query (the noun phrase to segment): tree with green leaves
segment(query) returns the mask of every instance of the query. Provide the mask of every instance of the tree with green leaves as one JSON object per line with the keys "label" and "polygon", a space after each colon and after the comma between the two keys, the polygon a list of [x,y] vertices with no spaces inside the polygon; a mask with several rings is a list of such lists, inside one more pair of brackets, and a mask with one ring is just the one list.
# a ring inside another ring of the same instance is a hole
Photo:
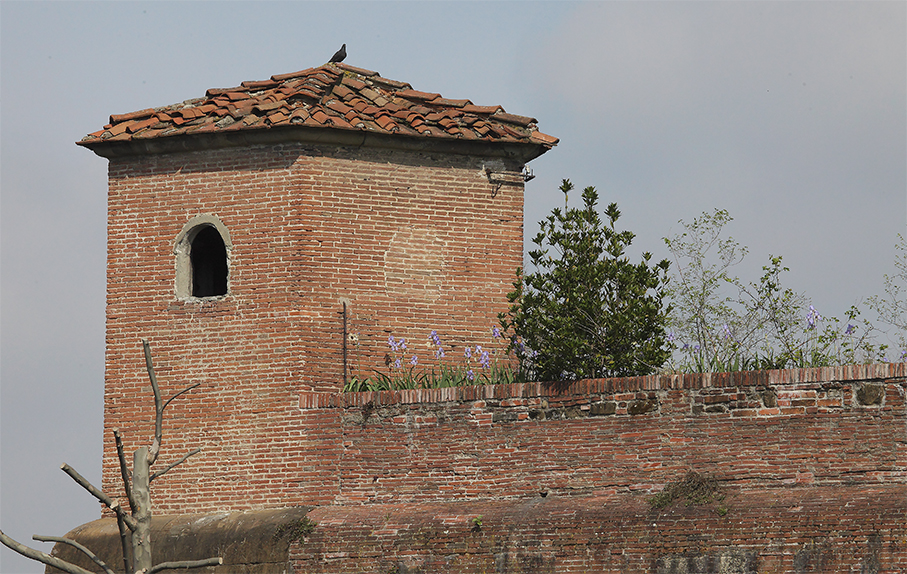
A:
{"label": "tree with green leaves", "polygon": [[663,300],[669,263],[667,259],[650,266],[651,253],[644,253],[639,264],[631,263],[626,252],[635,236],[631,231],[618,231],[615,226],[620,214],[617,204],[611,202],[601,218],[597,206],[598,194],[592,186],[583,189],[583,208],[567,208],[566,199],[574,184],[565,179],[559,189],[565,194],[565,209],[556,208],[540,224],[541,230],[534,240],[536,247],[528,253],[536,272],[528,273],[518,270],[513,292],[509,293],[510,309],[499,316],[526,377],[535,380],[559,381],[601,377],[628,376],[651,373],[663,365],[670,355],[665,334],[669,310]]}

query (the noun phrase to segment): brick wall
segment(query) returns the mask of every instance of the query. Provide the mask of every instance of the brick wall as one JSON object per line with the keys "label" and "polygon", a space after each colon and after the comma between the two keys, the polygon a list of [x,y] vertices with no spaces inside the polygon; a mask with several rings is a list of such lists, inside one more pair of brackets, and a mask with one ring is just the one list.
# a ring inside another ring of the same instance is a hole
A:
{"label": "brick wall", "polygon": [[[150,339],[164,397],[198,381],[202,386],[170,404],[166,414],[165,444],[173,458],[197,445],[206,449],[199,463],[217,474],[186,492],[184,503],[214,507],[212,493],[233,493],[232,507],[263,507],[298,496],[306,481],[275,484],[263,491],[249,476],[287,454],[260,448],[275,429],[295,433],[301,443],[312,428],[296,407],[300,391],[339,391],[343,377],[343,303],[347,302],[347,329],[358,336],[358,346],[348,342],[349,374],[367,375],[384,366],[388,335],[408,339],[410,356],[429,359],[428,332],[437,328],[450,352],[487,339],[522,258],[522,168],[501,159],[375,149],[280,144],[276,145],[110,159],[109,175],[108,270],[104,486],[115,489],[118,473],[111,429],[121,429],[129,452],[152,435],[153,407],[139,340]],[[202,215],[218,217],[230,233],[229,296],[212,299],[179,299],[175,289],[175,239],[189,220]],[[328,489],[305,495],[323,501]],[[320,468],[321,458],[310,454],[314,467]],[[482,167],[496,171],[491,181]]]}
{"label": "brick wall", "polygon": [[[904,364],[877,366],[873,376],[846,377],[846,369],[779,371],[582,381],[560,389],[534,384],[338,395],[302,394],[303,413],[337,417],[344,441],[336,450],[338,490],[334,503],[421,502],[491,497],[498,499],[536,497],[541,492],[565,495],[652,491],[692,470],[713,475],[725,483],[741,486],[867,484],[907,483],[907,467]],[[877,374],[885,384],[874,384]]]}
{"label": "brick wall", "polygon": [[[302,393],[301,408],[308,417],[320,412],[341,437],[335,448],[323,451],[336,479],[332,503],[314,509],[308,516],[320,526],[291,550],[297,572],[605,572],[702,573],[833,572],[907,572],[907,363],[856,367],[584,381],[556,387],[536,384],[338,395]],[[720,497],[707,504],[686,506],[683,500],[660,510],[649,505],[649,498],[690,471],[717,479]]]}

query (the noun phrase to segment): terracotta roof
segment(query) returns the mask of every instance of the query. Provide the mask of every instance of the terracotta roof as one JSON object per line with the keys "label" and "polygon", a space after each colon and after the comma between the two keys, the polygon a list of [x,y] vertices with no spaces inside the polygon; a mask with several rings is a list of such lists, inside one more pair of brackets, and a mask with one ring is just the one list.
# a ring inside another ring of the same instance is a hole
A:
{"label": "terracotta roof", "polygon": [[[325,65],[293,73],[272,76],[269,80],[244,82],[239,87],[207,90],[205,97],[163,107],[110,116],[109,124],[77,142],[103,155],[114,153],[111,147],[120,142],[148,142],[183,136],[300,127],[350,131],[416,138],[433,138],[507,144],[530,144],[538,149],[531,157],[540,155],[558,143],[558,139],[538,131],[535,118],[506,113],[501,106],[479,106],[466,99],[447,99],[439,94],[414,90],[410,84],[381,77],[377,72],[339,63]],[[98,148],[111,150],[102,154]]]}

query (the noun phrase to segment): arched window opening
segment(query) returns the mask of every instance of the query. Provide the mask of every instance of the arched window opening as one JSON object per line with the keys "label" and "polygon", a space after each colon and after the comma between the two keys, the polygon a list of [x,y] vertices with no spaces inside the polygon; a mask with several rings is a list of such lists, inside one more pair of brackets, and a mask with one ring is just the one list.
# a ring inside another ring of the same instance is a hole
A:
{"label": "arched window opening", "polygon": [[226,247],[218,231],[214,227],[206,226],[196,234],[191,243],[190,254],[190,259],[192,270],[192,297],[208,297],[225,295],[227,291],[227,279],[228,271]]}
{"label": "arched window opening", "polygon": [[223,222],[213,215],[202,215],[191,218],[176,236],[174,244],[175,264],[175,292],[178,299],[183,300],[199,299],[225,296],[229,294],[229,275],[231,264],[232,243],[229,232]]}

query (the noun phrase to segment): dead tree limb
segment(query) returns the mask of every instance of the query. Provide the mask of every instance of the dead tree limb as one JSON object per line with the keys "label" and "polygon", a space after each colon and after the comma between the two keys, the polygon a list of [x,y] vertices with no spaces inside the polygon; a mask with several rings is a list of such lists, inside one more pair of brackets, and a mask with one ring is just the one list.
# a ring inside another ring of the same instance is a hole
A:
{"label": "dead tree limb", "polygon": [[202,449],[198,448],[188,453],[178,460],[160,471],[154,473],[150,476],[149,481],[152,481],[159,477],[163,475],[167,472],[180,464],[186,460],[190,457],[202,451]]}
{"label": "dead tree limb", "polygon": [[126,460],[121,436],[118,429],[113,429],[113,430],[121,474],[121,476],[124,486],[125,493],[129,502],[131,511],[135,512],[135,504],[132,496],[131,485],[131,479]]}
{"label": "dead tree limb", "polygon": [[[131,483],[131,477],[128,469],[121,436],[118,429],[113,429],[124,490],[130,506],[130,510],[134,515],[136,506],[132,492]],[[117,523],[120,536],[124,571],[127,574],[133,574],[132,566],[133,562],[132,553],[132,532],[126,526],[122,516],[117,513]]]}
{"label": "dead tree limb", "polygon": [[82,552],[86,555],[96,564],[104,570],[106,574],[115,574],[100,558],[83,545],[74,540],[68,538],[51,536],[34,535],[32,538],[35,540],[45,542],[57,542],[66,544],[71,546]]}
{"label": "dead tree limb", "polygon": [[133,563],[136,571],[149,570],[152,566],[151,515],[151,502],[149,484],[149,447],[141,447],[134,452],[133,463],[133,492],[136,503],[136,510],[133,514],[136,524],[132,537]]}
{"label": "dead tree limb", "polygon": [[122,516],[118,514],[117,517],[117,525],[120,536],[122,555],[124,566],[124,570],[125,574],[133,574],[133,570],[132,566],[133,562],[132,545],[132,531],[126,526]]}
{"label": "dead tree limb", "polygon": [[136,526],[136,521],[130,516],[123,511],[118,501],[112,498],[92,485],[83,477],[69,465],[64,463],[61,467],[62,470],[76,481],[81,486],[116,513],[123,516],[123,520],[130,529],[134,531]]}
{"label": "dead tree limb", "polygon": [[22,544],[9,537],[0,530],[0,540],[5,546],[26,557],[37,561],[71,574],[94,574],[89,571],[70,563],[40,551],[33,549]]}
{"label": "dead tree limb", "polygon": [[191,561],[182,561],[164,562],[157,565],[147,571],[147,574],[154,574],[166,569],[181,569],[196,568],[208,566],[214,566],[223,564],[223,559],[219,557],[215,558],[211,558]]}
{"label": "dead tree limb", "polygon": [[151,447],[148,452],[148,465],[152,464],[156,461],[160,448],[162,440],[163,407],[161,400],[159,387],[153,366],[151,351],[150,345],[146,339],[142,339],[143,348],[146,365],[146,369],[151,383],[154,396],[155,412],[155,436]]}

